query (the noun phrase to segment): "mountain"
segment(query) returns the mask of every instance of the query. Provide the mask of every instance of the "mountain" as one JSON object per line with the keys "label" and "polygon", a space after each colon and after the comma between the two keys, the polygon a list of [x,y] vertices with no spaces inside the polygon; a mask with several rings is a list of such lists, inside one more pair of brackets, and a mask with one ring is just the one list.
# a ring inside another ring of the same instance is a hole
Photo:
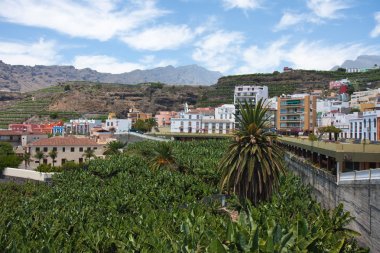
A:
{"label": "mountain", "polygon": [[222,75],[220,72],[210,71],[202,67],[195,65],[191,65],[179,67],[168,66],[156,68],[148,70],[137,70],[120,74],[101,73],[88,68],[82,69],[77,69],[72,66],[47,66],[37,65],[33,67],[20,65],[10,65],[0,61],[0,90],[11,91],[18,91],[23,92],[32,91],[51,86],[64,82],[71,81],[85,81],[107,83],[130,84],[134,84],[152,82],[157,82],[176,85],[210,85],[215,84]]}
{"label": "mountain", "polygon": [[344,68],[372,68],[376,63],[378,67],[379,65],[380,67],[380,56],[378,55],[360,55],[362,56],[358,56],[356,60],[347,60],[340,66],[336,66],[331,70],[335,70],[339,68],[339,67]]}

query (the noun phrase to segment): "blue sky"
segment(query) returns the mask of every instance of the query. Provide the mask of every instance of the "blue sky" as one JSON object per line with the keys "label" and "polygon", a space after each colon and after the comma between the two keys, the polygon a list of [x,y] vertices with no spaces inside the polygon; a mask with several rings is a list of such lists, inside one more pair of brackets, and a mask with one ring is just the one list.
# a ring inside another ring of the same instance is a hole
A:
{"label": "blue sky", "polygon": [[45,0],[0,0],[0,59],[9,64],[38,65],[72,65],[78,68],[91,68],[101,72],[118,73],[170,65],[177,66],[195,64],[227,74],[236,74],[281,71],[284,66],[306,69],[330,69],[348,59],[353,59],[362,54],[380,54],[380,0],[374,0],[61,0],[57,1]]}

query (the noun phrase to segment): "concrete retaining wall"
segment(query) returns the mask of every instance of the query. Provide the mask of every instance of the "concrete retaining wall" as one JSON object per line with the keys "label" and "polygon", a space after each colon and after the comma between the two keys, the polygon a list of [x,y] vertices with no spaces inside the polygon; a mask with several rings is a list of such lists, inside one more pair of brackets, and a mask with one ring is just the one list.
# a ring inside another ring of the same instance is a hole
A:
{"label": "concrete retaining wall", "polygon": [[370,248],[372,252],[380,252],[380,180],[343,181],[337,184],[335,176],[321,170],[315,168],[305,160],[292,155],[286,154],[285,159],[289,169],[302,178],[303,182],[312,186],[313,194],[318,202],[319,202],[326,208],[331,209],[335,207],[340,203],[344,203],[344,209],[349,212],[356,219],[350,225],[351,228],[362,234],[358,239],[359,242]]}
{"label": "concrete retaining wall", "polygon": [[20,169],[10,168],[5,168],[2,173],[1,177],[7,181],[13,181],[20,182],[28,180],[31,180],[43,182],[49,182],[54,174],[55,173],[44,173],[31,170]]}

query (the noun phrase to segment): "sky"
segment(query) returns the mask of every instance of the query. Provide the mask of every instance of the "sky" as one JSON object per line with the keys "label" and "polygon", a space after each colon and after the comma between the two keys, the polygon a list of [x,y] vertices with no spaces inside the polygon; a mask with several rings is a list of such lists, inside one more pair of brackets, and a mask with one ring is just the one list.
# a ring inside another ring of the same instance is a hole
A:
{"label": "sky", "polygon": [[100,72],[115,73],[128,72],[137,69],[148,69],[170,65],[177,66],[196,64],[215,71],[219,71],[225,75],[272,72],[285,66],[301,69],[327,70],[348,60],[364,54],[380,55],[380,0],[61,0],[57,1],[45,0],[0,0],[0,60],[8,64],[33,65],[72,65],[78,68],[91,68]]}

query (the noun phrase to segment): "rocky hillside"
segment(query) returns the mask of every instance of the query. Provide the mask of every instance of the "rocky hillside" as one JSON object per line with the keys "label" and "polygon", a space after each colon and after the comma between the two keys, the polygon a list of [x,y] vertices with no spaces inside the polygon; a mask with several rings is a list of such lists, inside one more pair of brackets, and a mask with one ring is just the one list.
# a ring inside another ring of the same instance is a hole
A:
{"label": "rocky hillside", "polygon": [[[156,83],[151,83],[135,85],[126,85],[104,84],[84,82],[71,82],[60,85],[62,91],[49,94],[51,101],[48,111],[74,111],[83,114],[89,113],[102,114],[106,114],[109,112],[115,112],[121,117],[127,116],[128,109],[135,108],[145,112],[155,113],[159,110],[178,110],[183,107],[183,103],[187,102],[194,105],[204,91],[205,87],[201,86],[189,86],[167,85]],[[29,94],[37,97],[49,95],[41,91],[37,91]]]}
{"label": "rocky hillside", "polygon": [[25,92],[32,91],[48,87],[69,81],[84,81],[106,83],[129,84],[134,84],[150,82],[158,82],[177,85],[211,85],[216,83],[218,78],[222,76],[220,72],[211,71],[196,65],[177,67],[170,66],[157,68],[149,70],[135,70],[131,72],[120,74],[101,73],[90,69],[77,69],[72,66],[42,66],[38,65],[33,67],[20,65],[10,65],[0,61],[0,91],[16,91]]}

